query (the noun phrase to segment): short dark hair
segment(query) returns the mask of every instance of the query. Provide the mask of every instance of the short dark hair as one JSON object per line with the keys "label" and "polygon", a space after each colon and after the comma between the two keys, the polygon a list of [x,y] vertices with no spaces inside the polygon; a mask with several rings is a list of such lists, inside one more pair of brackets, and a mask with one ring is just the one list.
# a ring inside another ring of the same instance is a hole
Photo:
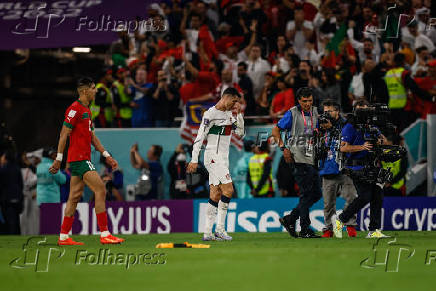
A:
{"label": "short dark hair", "polygon": [[77,88],[83,87],[84,86],[91,87],[94,82],[92,78],[88,77],[84,77],[80,78],[77,82]]}
{"label": "short dark hair", "polygon": [[323,101],[322,105],[323,107],[326,106],[333,107],[337,110],[339,111],[340,109],[340,104],[336,101],[332,99],[325,99],[327,100]]}
{"label": "short dark hair", "polygon": [[158,145],[152,145],[153,149],[153,155],[159,159],[161,156],[163,150],[162,146]]}
{"label": "short dark hair", "polygon": [[402,53],[396,53],[394,56],[394,62],[396,66],[400,66],[404,64],[405,60],[405,55]]}
{"label": "short dark hair", "polygon": [[372,39],[367,37],[363,39],[363,42],[369,41],[369,42],[373,43]]}
{"label": "short dark hair", "polygon": [[244,67],[245,70],[247,70],[248,66],[245,62],[242,61],[238,63],[238,68],[240,66]]}
{"label": "short dark hair", "polygon": [[241,96],[238,90],[233,87],[229,87],[225,89],[222,95],[222,96],[226,95],[230,95],[237,96],[239,99]]}
{"label": "short dark hair", "polygon": [[259,147],[259,150],[263,152],[267,152],[269,151],[269,147],[268,140],[262,140]]}
{"label": "short dark hair", "polygon": [[255,145],[254,141],[250,140],[244,140],[243,145],[244,143],[244,151],[249,152],[250,152],[254,149],[253,148]]}
{"label": "short dark hair", "polygon": [[43,151],[42,156],[48,158],[54,153],[56,153],[56,150],[54,148],[46,147],[48,148],[44,148]]}
{"label": "short dark hair", "polygon": [[354,104],[353,109],[354,107],[354,109],[359,106],[361,107],[364,106],[369,106],[370,104],[367,100],[363,99],[358,101]]}
{"label": "short dark hair", "polygon": [[416,49],[416,53],[418,54],[425,50],[427,50],[429,49],[425,46],[421,46],[417,48]]}
{"label": "short dark hair", "polygon": [[312,89],[308,87],[301,87],[303,88],[299,88],[296,93],[297,99],[298,100],[299,100],[304,97],[310,97],[312,94]]}

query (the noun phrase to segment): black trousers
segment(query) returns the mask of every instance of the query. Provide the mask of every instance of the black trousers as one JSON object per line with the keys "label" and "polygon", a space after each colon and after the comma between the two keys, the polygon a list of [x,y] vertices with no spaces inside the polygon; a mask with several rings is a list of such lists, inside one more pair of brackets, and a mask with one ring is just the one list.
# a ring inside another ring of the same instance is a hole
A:
{"label": "black trousers", "polygon": [[383,189],[375,184],[376,183],[372,184],[356,180],[352,180],[355,186],[357,191],[357,198],[339,215],[339,219],[343,222],[347,222],[351,217],[358,213],[366,204],[370,203],[370,219],[369,230],[373,231],[381,228],[381,212],[383,201]]}
{"label": "black trousers", "polygon": [[2,205],[1,206],[1,210],[5,220],[6,228],[6,234],[15,235],[19,235],[21,234],[20,225],[20,220],[19,216],[22,211],[22,205],[19,203],[6,203]]}
{"label": "black trousers", "polygon": [[302,233],[308,231],[311,223],[309,215],[309,209],[322,197],[321,186],[321,182],[318,171],[311,165],[307,164],[303,164],[295,163],[295,178],[296,182],[300,189],[300,197],[298,205],[294,208],[290,214],[285,216],[284,219],[286,223],[291,225],[295,224],[296,220],[300,217],[300,224]]}

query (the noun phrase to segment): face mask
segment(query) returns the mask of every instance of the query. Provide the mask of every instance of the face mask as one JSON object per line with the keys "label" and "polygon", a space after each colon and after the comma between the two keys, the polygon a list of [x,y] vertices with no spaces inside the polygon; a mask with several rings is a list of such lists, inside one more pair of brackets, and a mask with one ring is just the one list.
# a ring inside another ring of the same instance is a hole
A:
{"label": "face mask", "polygon": [[176,160],[178,162],[186,162],[186,155],[182,153],[181,153],[177,155]]}

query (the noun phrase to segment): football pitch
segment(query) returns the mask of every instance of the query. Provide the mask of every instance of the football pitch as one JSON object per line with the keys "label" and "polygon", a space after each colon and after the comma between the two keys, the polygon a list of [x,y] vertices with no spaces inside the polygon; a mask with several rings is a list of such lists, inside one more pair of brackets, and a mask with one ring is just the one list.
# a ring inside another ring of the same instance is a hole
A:
{"label": "football pitch", "polygon": [[366,233],[360,231],[357,238],[349,239],[344,231],[344,239],[291,239],[287,233],[234,233],[232,242],[210,242],[210,249],[156,249],[155,245],[162,242],[191,243],[201,243],[201,234],[183,233],[176,234],[126,235],[126,242],[121,245],[99,245],[98,236],[73,236],[76,240],[85,242],[85,246],[56,247],[57,236],[40,236],[31,238],[23,236],[0,236],[0,290],[82,290],[259,290],[430,290],[436,290],[436,232],[385,232],[394,238],[379,240],[365,238]]}

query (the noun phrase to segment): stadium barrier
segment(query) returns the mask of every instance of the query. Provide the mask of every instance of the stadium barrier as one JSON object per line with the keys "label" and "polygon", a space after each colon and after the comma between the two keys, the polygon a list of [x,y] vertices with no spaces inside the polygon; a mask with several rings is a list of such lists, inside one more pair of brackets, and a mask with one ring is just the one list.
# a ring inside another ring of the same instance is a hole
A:
{"label": "stadium barrier", "polygon": [[[109,224],[109,230],[115,234],[138,234],[184,232],[202,232],[204,227],[205,207],[207,200],[201,199],[195,200],[174,200],[131,202],[107,202],[107,209]],[[284,231],[280,224],[278,219],[298,204],[298,198],[261,198],[257,199],[233,199],[230,203],[226,223],[226,227],[229,232],[277,232]],[[436,197],[385,197],[382,214],[382,230],[408,230],[429,231],[436,230]],[[59,203],[41,204],[40,229],[40,234],[58,234],[65,204]],[[72,230],[72,234],[99,234],[92,203],[79,203]],[[312,222],[312,226],[316,231],[321,231],[324,225],[323,210],[323,200],[321,199],[311,208],[310,215]],[[369,223],[369,205],[360,211],[358,215],[358,225],[361,230],[367,230]],[[340,197],[337,201],[337,209],[342,209],[345,201]]]}

